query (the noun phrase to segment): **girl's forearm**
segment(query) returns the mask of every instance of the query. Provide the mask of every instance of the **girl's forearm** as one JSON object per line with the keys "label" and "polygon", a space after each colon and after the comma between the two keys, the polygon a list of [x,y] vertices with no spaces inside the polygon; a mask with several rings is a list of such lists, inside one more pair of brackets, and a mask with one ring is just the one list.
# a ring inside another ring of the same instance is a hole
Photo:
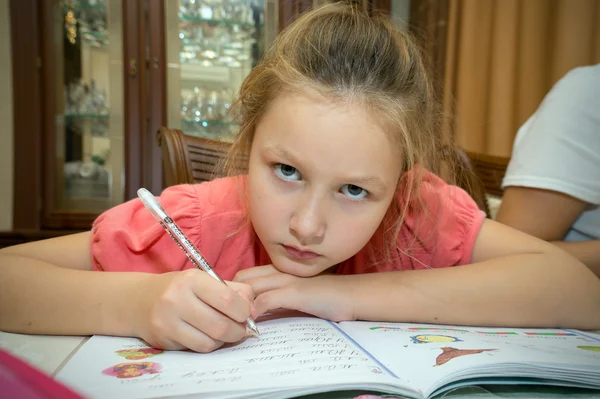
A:
{"label": "girl's forearm", "polygon": [[135,335],[134,323],[136,307],[135,298],[146,279],[153,276],[141,273],[108,273],[76,270],[58,267],[39,260],[12,255],[0,255],[0,331],[23,333],[72,335],[84,335],[99,334],[129,336]]}
{"label": "girl's forearm", "polygon": [[524,254],[490,260],[476,264],[442,269],[380,273],[356,276],[354,294],[355,314],[358,319],[466,325],[528,327],[565,327],[585,329],[600,329],[600,280],[589,270],[568,256],[559,252],[550,254]]}
{"label": "girl's forearm", "polygon": [[596,274],[600,279],[600,240],[593,240],[589,241],[570,242],[560,241],[554,241],[552,243],[574,256],[582,262]]}

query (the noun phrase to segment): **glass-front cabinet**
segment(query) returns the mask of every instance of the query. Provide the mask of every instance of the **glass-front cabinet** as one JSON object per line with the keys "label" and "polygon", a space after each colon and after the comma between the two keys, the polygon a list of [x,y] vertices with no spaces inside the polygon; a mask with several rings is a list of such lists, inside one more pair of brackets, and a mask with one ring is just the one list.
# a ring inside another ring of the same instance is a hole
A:
{"label": "glass-front cabinet", "polygon": [[146,187],[158,196],[163,189],[160,151],[156,138],[160,127],[180,128],[187,134],[230,142],[238,128],[228,113],[244,79],[260,59],[278,31],[278,12],[281,0],[11,0],[11,25],[18,34],[11,35],[15,92],[13,104],[19,145],[15,155],[15,196],[23,199],[14,201],[14,226],[16,230],[87,230],[101,212],[134,197],[139,187]]}
{"label": "glass-front cabinet", "polygon": [[53,62],[55,99],[54,104],[55,135],[54,212],[100,212],[123,201],[124,140],[123,91],[122,5],[120,1],[110,0],[62,0],[54,2],[54,53]]}
{"label": "glass-front cabinet", "polygon": [[233,121],[229,111],[244,79],[262,56],[265,47],[271,41],[276,29],[276,2],[261,0],[178,0],[165,2],[165,17],[167,73],[167,125],[172,128],[178,128],[187,134],[222,141],[231,141],[238,128]]}

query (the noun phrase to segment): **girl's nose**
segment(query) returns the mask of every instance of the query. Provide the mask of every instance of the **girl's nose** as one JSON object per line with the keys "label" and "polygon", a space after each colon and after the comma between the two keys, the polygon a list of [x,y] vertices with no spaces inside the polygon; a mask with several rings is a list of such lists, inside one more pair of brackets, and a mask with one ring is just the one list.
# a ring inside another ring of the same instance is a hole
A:
{"label": "girl's nose", "polygon": [[326,228],[326,220],[327,206],[324,199],[315,195],[307,195],[304,199],[300,201],[293,213],[290,222],[290,229],[294,235],[302,245],[308,245],[318,243],[323,239]]}

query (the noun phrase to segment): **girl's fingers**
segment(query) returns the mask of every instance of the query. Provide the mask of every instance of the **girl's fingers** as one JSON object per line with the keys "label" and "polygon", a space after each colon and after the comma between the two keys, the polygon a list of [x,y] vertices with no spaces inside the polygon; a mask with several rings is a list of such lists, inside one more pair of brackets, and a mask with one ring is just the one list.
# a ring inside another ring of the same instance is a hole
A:
{"label": "girl's fingers", "polygon": [[251,315],[250,317],[254,319],[257,315],[256,309],[253,304],[256,296],[253,289],[250,285],[246,284],[230,282],[227,282],[229,286],[237,292],[241,296],[250,304]]}
{"label": "girl's fingers", "polygon": [[227,282],[228,286],[238,293],[241,296],[249,303],[252,304],[255,297],[255,294],[253,289],[250,285],[243,283]]}
{"label": "girl's fingers", "polygon": [[[190,298],[189,305],[182,309],[181,319],[189,325],[211,339],[227,342],[236,342],[242,339],[246,333],[246,329],[245,324],[234,320],[194,297]],[[248,316],[243,319],[244,323]],[[239,296],[234,291],[234,295]],[[248,304],[244,302],[247,308]]]}
{"label": "girl's fingers", "polygon": [[258,314],[261,314],[278,309],[289,309],[293,310],[304,311],[301,301],[300,295],[297,290],[283,288],[265,292],[265,293],[258,295],[255,301],[255,306]]}
{"label": "girl's fingers", "polygon": [[270,265],[266,265],[264,266],[257,266],[246,269],[238,272],[234,277],[233,281],[237,282],[244,283],[248,280],[254,279],[255,278],[264,277],[275,274],[281,274],[274,266]]}
{"label": "girl's fingers", "polygon": [[182,320],[175,324],[174,329],[177,343],[195,352],[206,353],[213,351],[223,345],[222,341],[212,339],[201,331],[186,322]]}
{"label": "girl's fingers", "polygon": [[204,272],[203,274],[197,275],[200,277],[191,284],[192,291],[199,301],[220,312],[226,316],[240,323],[245,321],[250,315],[250,303],[232,288],[214,279]]}
{"label": "girl's fingers", "polygon": [[297,277],[281,273],[276,274],[262,277],[259,277],[249,280],[245,283],[251,286],[256,296],[258,296],[266,292],[284,287],[292,283],[298,279]]}
{"label": "girl's fingers", "polygon": [[161,340],[157,340],[149,339],[146,340],[147,343],[154,348],[156,348],[166,350],[183,350],[187,349],[187,348],[171,339],[167,338],[162,338]]}

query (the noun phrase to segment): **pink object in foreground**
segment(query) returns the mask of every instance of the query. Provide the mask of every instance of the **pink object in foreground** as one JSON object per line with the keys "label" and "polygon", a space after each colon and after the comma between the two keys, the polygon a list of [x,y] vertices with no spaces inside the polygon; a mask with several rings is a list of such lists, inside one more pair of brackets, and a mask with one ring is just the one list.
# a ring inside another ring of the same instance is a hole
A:
{"label": "pink object in foreground", "polygon": [[2,397],[10,398],[29,399],[82,399],[84,398],[73,391],[27,363],[4,350],[0,348],[0,385],[2,388]]}

